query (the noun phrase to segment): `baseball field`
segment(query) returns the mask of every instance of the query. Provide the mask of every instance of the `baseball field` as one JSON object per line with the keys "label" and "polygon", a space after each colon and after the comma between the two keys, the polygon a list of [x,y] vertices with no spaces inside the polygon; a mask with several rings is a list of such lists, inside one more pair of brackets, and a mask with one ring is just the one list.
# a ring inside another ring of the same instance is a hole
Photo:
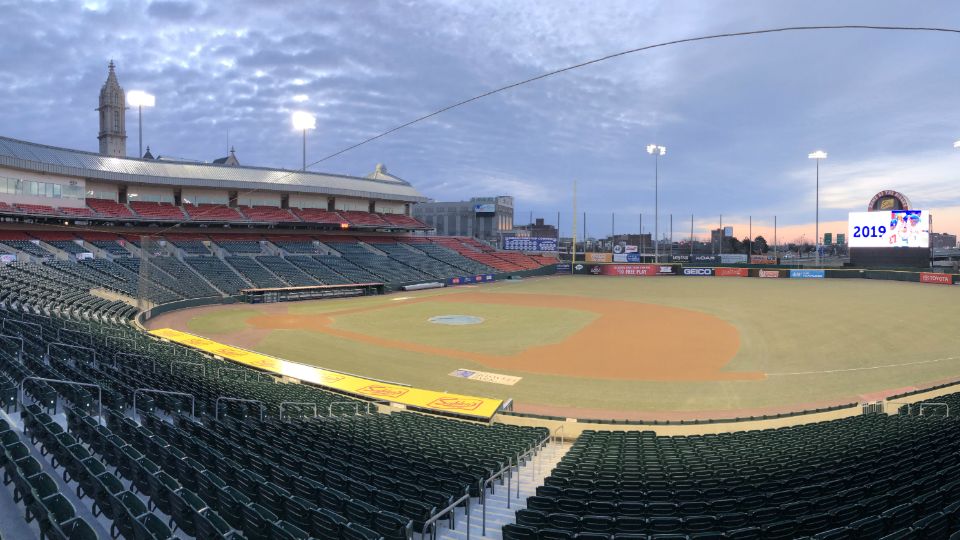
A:
{"label": "baseball field", "polygon": [[858,279],[768,279],[693,277],[624,278],[593,276],[560,276],[351,299],[272,304],[215,306],[173,312],[151,319],[149,328],[172,328],[297,362],[425,388],[487,397],[514,398],[516,411],[584,418],[661,419],[744,416],[811,408],[870,399],[960,377],[960,287]]}

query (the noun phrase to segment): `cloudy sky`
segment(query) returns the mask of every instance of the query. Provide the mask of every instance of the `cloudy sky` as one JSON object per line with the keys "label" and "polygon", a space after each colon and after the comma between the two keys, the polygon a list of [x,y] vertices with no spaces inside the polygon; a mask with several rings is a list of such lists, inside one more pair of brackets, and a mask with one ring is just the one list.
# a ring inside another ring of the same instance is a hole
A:
{"label": "cloudy sky", "polygon": [[[744,237],[748,215],[762,234],[777,215],[781,240],[813,236],[815,165],[806,155],[819,147],[830,153],[821,170],[821,231],[844,232],[847,211],[864,209],[869,198],[880,189],[898,189],[935,215],[935,229],[960,233],[960,150],[951,147],[960,137],[960,34],[852,30],[802,32],[684,44],[630,55],[543,80],[456,109],[315,166],[316,170],[364,176],[380,162],[428,196],[441,201],[504,193],[516,197],[518,223],[539,215],[570,230],[572,180],[578,180],[578,212],[587,211],[590,235],[608,234],[615,212],[618,233],[653,227],[653,161],[643,149],[651,141],[669,148],[660,163],[661,232],[671,212],[686,236],[692,213],[699,233],[722,219]],[[155,153],[207,161],[224,155],[232,144],[243,164],[299,168],[300,136],[290,125],[290,112],[303,109],[318,115],[318,129],[308,135],[308,161],[328,155],[382,131],[465,98],[554,69],[626,49],[697,35],[799,25],[842,24],[960,27],[960,4],[954,0],[900,1],[563,1],[217,1],[211,2],[74,0],[41,2],[0,0],[4,28],[0,35],[0,134],[47,144],[97,151],[97,95],[113,58],[123,87],[155,93],[158,106],[145,112],[144,141]],[[136,116],[128,116],[129,151],[136,152]]]}

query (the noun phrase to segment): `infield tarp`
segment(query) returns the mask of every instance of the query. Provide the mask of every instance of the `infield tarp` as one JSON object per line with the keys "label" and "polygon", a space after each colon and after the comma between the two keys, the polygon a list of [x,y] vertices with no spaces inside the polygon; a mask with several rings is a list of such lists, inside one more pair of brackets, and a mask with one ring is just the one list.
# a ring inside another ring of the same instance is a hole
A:
{"label": "infield tarp", "polygon": [[489,419],[496,413],[503,401],[496,399],[452,394],[391,384],[313,367],[226,345],[192,334],[166,328],[149,331],[150,334],[246,365],[321,386],[357,395],[450,414],[478,417]]}

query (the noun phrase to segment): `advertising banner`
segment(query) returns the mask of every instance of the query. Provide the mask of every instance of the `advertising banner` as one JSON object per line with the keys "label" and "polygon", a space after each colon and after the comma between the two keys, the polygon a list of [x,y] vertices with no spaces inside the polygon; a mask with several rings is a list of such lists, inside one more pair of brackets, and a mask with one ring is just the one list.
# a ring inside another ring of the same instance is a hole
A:
{"label": "advertising banner", "polygon": [[89,252],[81,252],[75,254],[77,260],[80,260],[93,259],[94,257],[93,253]]}
{"label": "advertising banner", "polygon": [[573,266],[573,270],[575,274],[579,274],[600,275],[601,273],[602,265],[594,264],[589,264],[577,263]]}
{"label": "advertising banner", "polygon": [[449,285],[461,285],[475,283],[490,282],[494,281],[494,276],[491,274],[486,274],[484,275],[464,276],[448,278],[447,283]]}
{"label": "advertising banner", "polygon": [[496,212],[496,204],[475,204],[474,209],[475,213],[480,214],[488,214]]}
{"label": "advertising banner", "polygon": [[697,263],[712,264],[716,264],[721,263],[721,257],[714,255],[705,255],[695,254],[690,258],[690,262]]}
{"label": "advertising banner", "polygon": [[643,276],[674,275],[674,267],[670,265],[644,264],[623,265],[617,264],[600,266],[600,275],[621,276]]}
{"label": "advertising banner", "polygon": [[558,263],[556,266],[556,272],[559,273],[570,273],[571,269],[571,264],[569,263]]}
{"label": "advertising banner", "polygon": [[624,252],[628,254],[633,253],[638,253],[638,246],[634,245],[629,245],[629,244],[624,246]]}
{"label": "advertising banner", "polygon": [[746,254],[720,254],[720,262],[724,264],[736,264],[747,263],[748,258]]}
{"label": "advertising banner", "polygon": [[920,275],[920,280],[922,283],[945,284],[952,284],[952,275],[948,274],[937,273],[929,272],[922,272]]}
{"label": "advertising banner", "polygon": [[5,264],[16,262],[17,259],[16,254],[2,253],[0,256],[0,263]]}
{"label": "advertising banner", "polygon": [[322,369],[226,345],[192,334],[167,328],[149,331],[152,335],[175,342],[246,365],[303,381],[357,395],[443,412],[490,419],[501,406],[502,400],[440,392],[392,384]]}
{"label": "advertising banner", "polygon": [[848,234],[846,238],[851,248],[876,247],[894,247],[929,248],[929,214],[922,210],[894,210],[890,211],[860,212],[850,212],[848,220]]}
{"label": "advertising banner", "polygon": [[715,269],[714,275],[720,277],[749,277],[749,270],[745,268],[728,268],[720,267]]}
{"label": "advertising banner", "polygon": [[535,251],[539,252],[548,251],[552,252],[557,250],[557,242],[555,238],[533,237],[526,238],[520,237],[509,237],[504,239],[503,250],[528,251]]}
{"label": "advertising banner", "polygon": [[471,370],[461,368],[454,371],[449,374],[451,376],[484,382],[506,385],[513,386],[522,379],[522,377],[512,376],[488,372]]}
{"label": "advertising banner", "polygon": [[779,278],[781,273],[777,270],[759,270],[758,277],[763,278]]}
{"label": "advertising banner", "polygon": [[750,255],[750,264],[772,264],[774,265],[778,263],[777,258],[771,255]]}
{"label": "advertising banner", "polygon": [[586,262],[591,263],[607,263],[612,262],[612,253],[586,252],[584,255]]}
{"label": "advertising banner", "polygon": [[613,256],[613,262],[619,262],[636,263],[640,262],[640,255],[637,253],[627,253],[619,254],[615,253]]}
{"label": "advertising banner", "polygon": [[685,263],[691,261],[691,256],[688,254],[677,254],[669,256],[671,262]]}
{"label": "advertising banner", "polygon": [[825,278],[825,270],[819,269],[791,269],[789,272],[789,278]]}
{"label": "advertising banner", "polygon": [[692,267],[688,268],[683,268],[682,274],[685,276],[713,276],[715,272],[715,268],[703,267]]}

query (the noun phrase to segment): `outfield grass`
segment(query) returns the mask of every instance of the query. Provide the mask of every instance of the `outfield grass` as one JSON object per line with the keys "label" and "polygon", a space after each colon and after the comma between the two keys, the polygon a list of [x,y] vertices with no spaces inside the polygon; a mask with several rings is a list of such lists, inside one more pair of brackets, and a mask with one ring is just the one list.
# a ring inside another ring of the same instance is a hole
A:
{"label": "outfield grass", "polygon": [[[954,330],[960,311],[960,287],[855,279],[833,280],[771,280],[732,278],[624,278],[581,276],[536,279],[464,289],[419,292],[350,300],[291,303],[288,312],[332,316],[334,327],[391,339],[403,339],[441,347],[498,354],[516,351],[542,340],[558,340],[590,323],[590,313],[574,310],[550,310],[442,302],[408,304],[391,300],[399,295],[416,298],[464,292],[569,295],[649,303],[702,311],[732,323],[740,333],[741,347],[725,369],[733,371],[759,371],[769,374],[764,381],[632,381],[580,378],[486,368],[478,362],[436,354],[404,351],[303,330],[273,330],[252,348],[291,360],[434,389],[495,397],[513,397],[517,402],[608,410],[673,411],[710,411],[789,406],[856,398],[860,394],[960,377],[960,333]],[[243,331],[257,307],[230,307],[189,320],[188,330],[204,335]],[[458,379],[447,375],[456,368],[484,369],[524,377],[516,386],[508,386]],[[682,326],[670,335],[650,335],[642,328],[621,337],[625,351],[641,351],[650,340],[671,340],[679,350],[686,345]],[[479,326],[443,327],[423,322],[429,316],[447,314],[480,315],[488,321]],[[343,309],[380,306],[390,303],[386,309],[340,315],[330,314]]]}

